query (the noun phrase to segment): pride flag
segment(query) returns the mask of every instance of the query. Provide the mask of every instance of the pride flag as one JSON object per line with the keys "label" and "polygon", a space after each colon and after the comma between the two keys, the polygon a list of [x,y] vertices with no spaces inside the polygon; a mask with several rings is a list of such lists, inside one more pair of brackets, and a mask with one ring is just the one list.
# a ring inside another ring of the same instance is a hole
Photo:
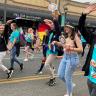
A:
{"label": "pride flag", "polygon": [[44,23],[41,23],[38,27],[38,34],[41,41],[42,42],[44,34],[45,36],[46,34],[46,30],[50,29],[49,26]]}

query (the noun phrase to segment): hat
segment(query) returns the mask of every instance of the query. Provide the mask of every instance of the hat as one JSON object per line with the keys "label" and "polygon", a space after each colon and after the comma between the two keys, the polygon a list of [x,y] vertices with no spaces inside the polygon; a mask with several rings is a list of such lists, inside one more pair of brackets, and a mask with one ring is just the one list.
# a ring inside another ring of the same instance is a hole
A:
{"label": "hat", "polygon": [[68,27],[74,29],[74,26],[70,25],[71,24],[66,24],[65,27]]}

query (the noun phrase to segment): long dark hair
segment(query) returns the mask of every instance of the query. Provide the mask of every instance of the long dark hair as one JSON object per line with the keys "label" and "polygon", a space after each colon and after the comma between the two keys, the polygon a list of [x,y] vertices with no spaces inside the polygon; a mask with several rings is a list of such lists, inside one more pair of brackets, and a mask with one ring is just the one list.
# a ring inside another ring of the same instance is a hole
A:
{"label": "long dark hair", "polygon": [[[74,40],[75,38],[76,33],[74,29],[75,28],[71,28],[72,32],[71,33],[71,37],[70,35],[71,40]],[[65,39],[66,38],[68,38],[68,33],[64,32]]]}

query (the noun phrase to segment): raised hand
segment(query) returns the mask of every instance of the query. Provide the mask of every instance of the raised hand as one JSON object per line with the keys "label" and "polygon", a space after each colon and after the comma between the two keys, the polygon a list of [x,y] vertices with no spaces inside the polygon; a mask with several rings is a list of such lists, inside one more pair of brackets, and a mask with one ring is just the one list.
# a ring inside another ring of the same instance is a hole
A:
{"label": "raised hand", "polygon": [[89,14],[94,11],[96,11],[96,4],[91,4],[93,5],[90,5],[86,8],[85,9],[83,12],[85,14]]}
{"label": "raised hand", "polygon": [[10,24],[13,20],[9,20],[5,23],[7,24]]}
{"label": "raised hand", "polygon": [[58,18],[60,14],[58,10],[55,10],[52,14],[53,20],[58,20]]}
{"label": "raised hand", "polygon": [[58,41],[53,41],[51,44],[55,45],[57,42]]}

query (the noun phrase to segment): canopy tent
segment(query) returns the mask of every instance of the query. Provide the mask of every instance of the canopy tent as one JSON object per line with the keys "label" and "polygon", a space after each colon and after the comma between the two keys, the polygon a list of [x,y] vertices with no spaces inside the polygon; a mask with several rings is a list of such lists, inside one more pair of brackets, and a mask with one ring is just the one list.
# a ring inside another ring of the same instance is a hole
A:
{"label": "canopy tent", "polygon": [[13,19],[12,23],[13,22],[14,22],[20,27],[33,27],[38,28],[38,24],[40,23],[40,20],[33,20],[21,18],[16,18],[18,19]]}

